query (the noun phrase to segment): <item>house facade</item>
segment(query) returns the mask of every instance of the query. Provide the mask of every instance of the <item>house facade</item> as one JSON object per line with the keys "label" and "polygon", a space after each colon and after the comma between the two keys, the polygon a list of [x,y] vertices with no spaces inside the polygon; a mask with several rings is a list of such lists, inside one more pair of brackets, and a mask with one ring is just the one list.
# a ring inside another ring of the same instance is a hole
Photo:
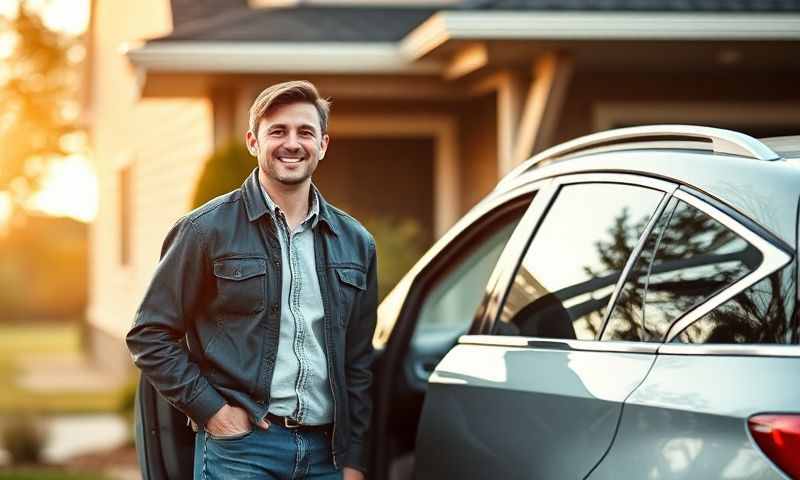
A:
{"label": "house facade", "polygon": [[87,106],[95,163],[100,184],[100,208],[91,233],[90,319],[95,355],[108,368],[124,368],[129,362],[121,341],[157,263],[162,238],[177,218],[190,209],[195,183],[214,148],[244,138],[249,104],[266,85],[298,77],[313,81],[333,101],[330,148],[314,179],[327,198],[360,218],[385,217],[415,220],[428,245],[490,191],[502,175],[537,151],[577,136],[614,127],[660,123],[687,123],[733,128],[760,137],[800,132],[800,1],[650,1],[447,0],[441,1],[141,0],[137,2],[94,0],[90,31],[91,95]]}

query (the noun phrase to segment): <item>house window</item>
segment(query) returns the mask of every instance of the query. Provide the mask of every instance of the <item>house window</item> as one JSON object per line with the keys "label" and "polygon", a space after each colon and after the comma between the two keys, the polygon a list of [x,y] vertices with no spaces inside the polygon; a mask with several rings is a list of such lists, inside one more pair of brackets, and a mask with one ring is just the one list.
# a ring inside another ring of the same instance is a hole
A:
{"label": "house window", "polygon": [[125,266],[130,265],[131,259],[131,249],[132,195],[132,170],[131,165],[126,165],[119,170],[119,210],[118,214],[119,224],[119,231],[120,265]]}

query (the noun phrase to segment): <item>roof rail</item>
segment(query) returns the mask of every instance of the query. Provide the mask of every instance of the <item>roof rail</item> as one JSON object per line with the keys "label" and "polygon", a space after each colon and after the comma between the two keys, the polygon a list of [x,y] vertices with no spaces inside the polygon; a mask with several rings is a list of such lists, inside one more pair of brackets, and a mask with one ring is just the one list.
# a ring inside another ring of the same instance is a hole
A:
{"label": "roof rail", "polygon": [[713,152],[735,155],[766,161],[777,160],[780,156],[759,140],[744,134],[730,130],[708,127],[688,125],[655,125],[615,129],[583,136],[550,148],[534,156],[516,167],[502,179],[498,187],[507,183],[533,168],[538,164],[544,161],[607,144],[619,143],[623,144],[628,141],[659,137],[684,137],[688,139],[697,139],[709,141]]}

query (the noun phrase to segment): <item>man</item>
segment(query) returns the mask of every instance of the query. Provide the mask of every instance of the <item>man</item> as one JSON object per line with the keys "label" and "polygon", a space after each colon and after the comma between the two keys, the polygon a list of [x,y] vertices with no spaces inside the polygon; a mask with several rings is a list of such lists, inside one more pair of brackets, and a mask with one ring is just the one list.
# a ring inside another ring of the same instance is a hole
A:
{"label": "man", "polygon": [[329,106],[310,82],[293,81],[266,88],[251,105],[246,144],[259,165],[239,189],[212,200],[179,220],[165,239],[160,263],[126,340],[135,363],[159,392],[191,419],[196,431],[194,479],[286,478],[363,479],[367,458],[367,435],[371,405],[369,395],[372,342],[376,319],[377,291],[375,244],[370,234],[353,218],[328,204],[310,180],[328,145],[327,125]]}

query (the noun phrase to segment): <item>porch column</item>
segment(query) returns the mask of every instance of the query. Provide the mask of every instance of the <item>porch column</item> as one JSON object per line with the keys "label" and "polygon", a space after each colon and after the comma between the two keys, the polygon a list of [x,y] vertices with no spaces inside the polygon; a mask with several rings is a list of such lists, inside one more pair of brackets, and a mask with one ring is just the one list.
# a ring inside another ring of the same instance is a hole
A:
{"label": "porch column", "polygon": [[552,52],[544,55],[538,59],[533,68],[534,77],[529,87],[522,114],[518,126],[512,159],[514,165],[521,163],[533,155],[552,145],[555,129],[558,123],[559,116],[562,111],[568,85],[572,75],[573,65],[572,59],[564,54]]}

